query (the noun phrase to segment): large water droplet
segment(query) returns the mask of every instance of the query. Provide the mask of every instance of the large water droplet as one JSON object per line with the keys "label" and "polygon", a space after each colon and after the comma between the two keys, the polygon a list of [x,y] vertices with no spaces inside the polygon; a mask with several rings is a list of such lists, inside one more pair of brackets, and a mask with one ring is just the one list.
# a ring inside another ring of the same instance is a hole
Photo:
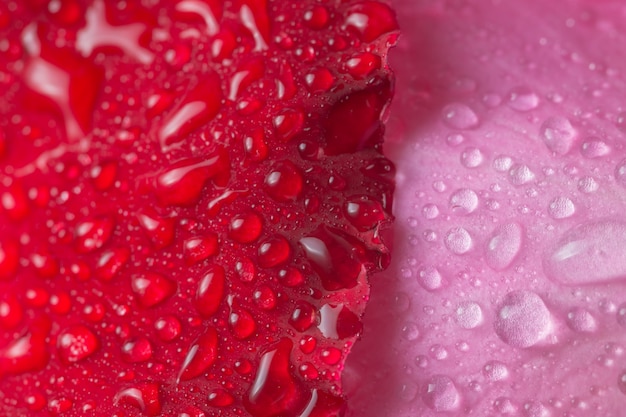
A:
{"label": "large water droplet", "polygon": [[480,305],[474,302],[464,302],[456,308],[455,313],[456,313],[455,318],[456,321],[459,326],[466,329],[472,329],[477,327],[481,325],[483,321],[483,313]]}
{"label": "large water droplet", "polygon": [[445,245],[453,254],[461,255],[468,252],[472,247],[473,243],[471,235],[464,228],[460,227],[455,227],[457,228],[450,229],[447,233],[444,240]]}
{"label": "large water droplet", "polygon": [[506,269],[514,260],[520,251],[523,242],[522,227],[517,223],[509,223],[500,226],[493,232],[487,240],[485,248],[485,259],[488,265],[493,269],[497,271]]}
{"label": "large water droplet", "polygon": [[559,241],[552,250],[548,252],[544,260],[544,268],[548,276],[555,281],[570,285],[592,284],[609,281],[621,281],[626,279],[626,253],[623,249],[626,245],[626,224],[609,220],[583,224],[568,231]]}
{"label": "large water droplet", "polygon": [[551,217],[555,219],[562,219],[570,217],[574,214],[576,210],[573,201],[566,197],[555,197],[550,203],[548,207],[548,211]]}
{"label": "large water droplet", "polygon": [[451,195],[449,204],[452,211],[458,214],[466,215],[471,213],[475,211],[478,206],[478,196],[473,190],[469,189],[462,189],[455,192]]}
{"label": "large water droplet", "polygon": [[422,389],[421,397],[424,402],[429,408],[438,412],[441,411],[454,411],[460,404],[460,395],[452,379],[444,375],[437,375],[432,377]]}
{"label": "large water droplet", "polygon": [[536,293],[529,291],[513,291],[508,294],[498,308],[497,316],[494,325],[496,333],[504,342],[512,346],[522,348],[528,348],[538,343],[546,338],[552,330],[552,326],[551,314],[541,298]]}
{"label": "large water droplet", "polygon": [[508,97],[508,101],[507,103],[509,107],[517,111],[524,112],[532,110],[538,107],[540,101],[538,96],[533,91],[526,87],[516,87],[509,92]]}
{"label": "large water droplet", "polygon": [[564,155],[568,153],[572,147],[576,139],[577,133],[576,131],[567,118],[558,116],[547,119],[542,125],[540,129],[540,134],[547,148],[553,152],[560,155]]}
{"label": "large water droplet", "polygon": [[475,128],[479,123],[479,119],[476,113],[467,105],[460,103],[453,103],[444,107],[442,111],[442,121],[448,126],[452,128],[461,130]]}

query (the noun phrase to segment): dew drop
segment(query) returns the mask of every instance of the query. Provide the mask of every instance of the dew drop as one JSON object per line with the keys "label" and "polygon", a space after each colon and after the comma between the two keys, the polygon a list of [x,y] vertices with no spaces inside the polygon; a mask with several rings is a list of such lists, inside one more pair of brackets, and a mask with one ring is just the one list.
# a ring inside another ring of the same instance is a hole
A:
{"label": "dew drop", "polygon": [[507,105],[514,110],[521,112],[524,112],[532,110],[538,107],[540,102],[539,97],[533,91],[526,87],[516,87],[509,92]]}
{"label": "dew drop", "polygon": [[550,312],[539,295],[530,291],[513,291],[508,294],[500,305],[498,311],[494,326],[497,335],[506,343],[514,347],[523,348],[528,348],[538,343],[546,338],[552,330],[552,322]]}
{"label": "dew drop", "polygon": [[57,344],[59,356],[64,363],[69,364],[80,361],[94,354],[100,348],[100,342],[96,335],[88,328],[82,325],[75,325],[61,332],[57,340]]}
{"label": "dew drop", "polygon": [[460,227],[456,227],[449,230],[446,235],[444,241],[446,248],[456,255],[461,255],[466,253],[472,248],[473,242],[471,237],[469,233],[464,228]]}
{"label": "dew drop", "polygon": [[591,313],[585,309],[579,307],[575,307],[570,310],[567,314],[567,323],[570,328],[575,331],[581,333],[591,333],[597,331],[597,321]]}
{"label": "dew drop", "polygon": [[475,168],[481,165],[484,159],[482,152],[477,148],[466,148],[461,154],[461,163],[464,167],[469,168]]}
{"label": "dew drop", "polygon": [[435,291],[439,289],[443,286],[443,279],[440,273],[437,268],[430,266],[425,266],[419,270],[417,277],[418,283],[425,289],[429,291]]}
{"label": "dew drop", "polygon": [[577,186],[578,190],[583,193],[588,194],[592,193],[598,190],[599,186],[598,182],[592,177],[588,176],[580,179]]}
{"label": "dew drop", "polygon": [[535,175],[530,168],[526,165],[519,165],[515,164],[510,168],[508,177],[510,182],[514,185],[518,186],[526,184],[534,180]]}
{"label": "dew drop", "polygon": [[449,205],[452,211],[457,214],[466,215],[471,213],[475,211],[478,206],[478,197],[476,193],[472,190],[468,189],[462,189],[453,193],[450,198]]}
{"label": "dew drop", "polygon": [[479,119],[476,113],[468,106],[461,103],[452,103],[444,107],[442,111],[442,121],[449,127],[460,130],[471,129],[479,125]]}
{"label": "dew drop", "polygon": [[479,304],[472,302],[464,302],[457,307],[455,311],[455,320],[459,326],[465,329],[473,329],[481,325],[484,319],[482,310]]}
{"label": "dew drop", "polygon": [[506,269],[514,260],[519,253],[521,249],[523,241],[522,228],[518,223],[508,223],[498,227],[490,236],[486,241],[485,252],[485,259],[487,264],[494,270],[499,271]]}
{"label": "dew drop", "polygon": [[187,380],[195,378],[201,375],[209,369],[217,359],[218,351],[218,334],[214,328],[208,327],[206,331],[192,343],[187,353],[178,376],[178,380]]}
{"label": "dew drop", "polygon": [[496,158],[495,158],[492,164],[493,168],[498,172],[505,172],[510,170],[513,164],[513,161],[511,157],[505,156],[500,156]]}
{"label": "dew drop", "polygon": [[582,156],[589,159],[593,159],[602,157],[607,155],[612,151],[608,144],[601,140],[591,138],[582,143],[580,150]]}
{"label": "dew drop", "polygon": [[509,371],[507,367],[504,363],[497,361],[491,361],[486,363],[483,369],[483,374],[488,380],[493,381],[500,381],[506,379],[509,375]]}
{"label": "dew drop", "polygon": [[611,281],[623,281],[626,277],[626,253],[622,250],[626,245],[626,224],[607,220],[603,221],[582,224],[566,232],[553,249],[549,251],[544,259],[544,269],[547,276],[557,282],[570,285],[594,284]]}
{"label": "dew drop", "polygon": [[429,408],[438,412],[443,411],[453,411],[457,409],[460,404],[460,395],[452,379],[444,375],[435,375],[429,379],[426,385],[422,388],[421,397],[424,402]]}
{"label": "dew drop", "polygon": [[568,153],[572,147],[576,139],[577,133],[576,131],[567,118],[557,116],[547,119],[542,125],[540,129],[540,134],[547,148],[553,152],[560,155],[564,155]]}
{"label": "dew drop", "polygon": [[622,159],[618,164],[615,169],[615,178],[618,184],[624,187],[626,187],[626,159]]}
{"label": "dew drop", "polygon": [[566,197],[555,197],[550,203],[548,207],[548,211],[551,217],[555,219],[562,219],[570,217],[574,214],[576,210],[573,201]]}

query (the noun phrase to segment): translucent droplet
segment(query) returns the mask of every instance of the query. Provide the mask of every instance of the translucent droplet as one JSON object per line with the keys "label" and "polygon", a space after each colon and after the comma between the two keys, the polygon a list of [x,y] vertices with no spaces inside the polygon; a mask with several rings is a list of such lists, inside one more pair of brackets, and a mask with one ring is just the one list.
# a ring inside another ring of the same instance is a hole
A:
{"label": "translucent droplet", "polygon": [[441,288],[443,284],[443,279],[439,271],[435,267],[429,266],[425,266],[419,271],[417,279],[420,285],[425,289],[429,291],[435,291]]}
{"label": "translucent droplet", "polygon": [[455,313],[456,313],[455,318],[456,321],[459,326],[465,329],[471,329],[475,328],[479,326],[483,323],[483,313],[480,305],[474,302],[466,302],[461,304],[456,308]]}
{"label": "translucent droplet", "polygon": [[444,242],[446,247],[453,253],[459,255],[463,254],[468,252],[472,247],[473,242],[470,234],[464,228],[460,227],[455,228],[451,229],[447,232]]}
{"label": "translucent droplet", "polygon": [[589,176],[581,178],[578,182],[578,186],[577,187],[579,191],[588,194],[592,193],[598,190],[599,186],[598,182],[592,177]]}
{"label": "translucent droplet", "polygon": [[567,323],[569,327],[573,330],[577,332],[584,333],[589,333],[593,332],[597,330],[597,323],[595,319],[591,313],[585,309],[577,307],[570,310],[567,314]]}
{"label": "translucent droplet", "polygon": [[626,224],[607,220],[598,222],[586,223],[578,226],[565,233],[553,249],[549,251],[544,259],[544,269],[547,276],[555,281],[569,285],[593,284],[611,281],[622,281],[626,279],[626,252],[622,249],[626,247]]}
{"label": "translucent droplet", "polygon": [[494,326],[497,335],[506,343],[514,347],[525,348],[533,346],[546,338],[552,330],[552,322],[550,312],[539,295],[530,291],[513,291],[508,294],[500,305],[498,311]]}
{"label": "translucent droplet", "polygon": [[487,264],[493,269],[497,271],[506,269],[513,261],[520,251],[523,242],[522,227],[517,223],[508,223],[498,227],[487,240],[485,251],[485,259]]}
{"label": "translucent droplet", "polygon": [[506,379],[509,375],[509,371],[507,367],[504,363],[497,361],[491,361],[486,363],[483,369],[483,373],[488,380],[493,381],[498,381]]}
{"label": "translucent droplet", "polygon": [[484,159],[482,152],[477,148],[466,148],[461,155],[461,163],[464,167],[469,168],[475,168],[481,165]]}
{"label": "translucent droplet", "polygon": [[439,215],[439,209],[437,205],[435,204],[427,204],[422,208],[422,212],[425,218],[431,220],[437,218]]}
{"label": "translucent droplet", "polygon": [[438,412],[441,411],[453,411],[457,409],[460,403],[460,395],[454,383],[450,377],[443,375],[436,375],[431,377],[427,383],[422,389],[421,396],[423,401],[429,408]]}
{"label": "translucent droplet", "polygon": [[580,150],[583,157],[590,159],[599,158],[607,155],[611,152],[611,148],[604,141],[597,139],[587,139],[581,146]]}
{"label": "translucent droplet", "polygon": [[540,129],[540,134],[547,148],[553,152],[560,155],[564,155],[568,153],[572,147],[576,139],[577,133],[576,131],[567,118],[557,116],[547,119],[542,125]]}
{"label": "translucent droplet", "polygon": [[476,113],[467,105],[460,103],[453,103],[444,107],[442,111],[442,120],[449,127],[462,130],[476,127],[479,123],[479,119]]}
{"label": "translucent droplet", "polygon": [[532,110],[538,107],[540,101],[538,96],[533,91],[526,87],[517,87],[509,92],[508,97],[508,101],[507,103],[509,107],[517,111],[524,112]]}
{"label": "translucent droplet", "polygon": [[526,184],[534,180],[535,175],[530,168],[526,165],[518,165],[516,164],[511,167],[509,171],[509,180],[512,184],[517,186]]}
{"label": "translucent droplet", "polygon": [[617,183],[624,187],[626,187],[626,159],[622,159],[618,164],[615,169],[615,176]]}
{"label": "translucent droplet", "polygon": [[478,197],[476,193],[472,190],[468,189],[462,189],[453,193],[450,198],[449,204],[452,211],[457,214],[466,215],[471,213],[477,209],[478,205]]}
{"label": "translucent droplet", "polygon": [[573,202],[569,198],[565,197],[555,197],[550,203],[548,207],[548,211],[551,217],[555,219],[562,219],[570,217],[575,213],[576,209]]}
{"label": "translucent droplet", "polygon": [[500,156],[495,159],[494,160],[492,165],[495,170],[499,172],[505,172],[509,170],[512,166],[513,165],[513,161],[511,157],[507,156]]}

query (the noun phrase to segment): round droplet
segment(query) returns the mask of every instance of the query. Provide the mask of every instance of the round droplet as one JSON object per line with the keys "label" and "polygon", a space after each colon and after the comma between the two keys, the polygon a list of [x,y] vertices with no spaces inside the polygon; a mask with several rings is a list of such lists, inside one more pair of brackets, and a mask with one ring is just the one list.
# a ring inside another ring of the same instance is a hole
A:
{"label": "round droplet", "polygon": [[444,375],[437,375],[430,378],[426,385],[423,386],[421,394],[422,399],[429,408],[438,412],[443,411],[453,411],[457,409],[460,404],[460,395],[452,379]]}
{"label": "round droplet", "polygon": [[288,261],[291,255],[291,248],[289,242],[282,235],[276,235],[263,241],[258,248],[258,257],[257,257],[259,265],[263,268],[270,268],[278,266]]}
{"label": "round droplet", "polygon": [[481,309],[480,305],[474,302],[464,302],[457,307],[455,311],[455,320],[459,326],[465,329],[473,329],[481,325],[484,321],[482,309]]}
{"label": "round droplet", "polygon": [[568,153],[572,147],[576,139],[577,133],[576,131],[567,118],[558,116],[547,119],[542,125],[540,129],[540,134],[547,148],[553,152],[560,155],[564,155]]}
{"label": "round droplet", "polygon": [[218,351],[218,334],[212,327],[208,327],[206,331],[192,343],[187,353],[180,370],[178,378],[181,380],[188,380],[199,376],[206,372],[217,359]]}
{"label": "round droplet", "polygon": [[524,112],[532,110],[538,107],[540,101],[538,96],[533,91],[526,87],[516,87],[510,91],[508,95],[508,99],[507,103],[509,107],[517,111]]}
{"label": "round droplet", "polygon": [[555,197],[550,203],[548,207],[548,211],[551,217],[555,219],[562,219],[570,217],[575,213],[575,207],[573,202],[569,198],[565,197]]}
{"label": "round droplet", "polygon": [[485,252],[485,261],[493,270],[500,271],[506,269],[514,260],[521,250],[523,240],[522,227],[516,223],[509,223],[500,226],[494,231],[486,241]]}
{"label": "round droplet", "polygon": [[469,168],[475,168],[481,165],[484,159],[482,152],[477,148],[466,148],[461,154],[461,163],[464,167]]}
{"label": "round droplet", "polygon": [[535,175],[530,168],[526,165],[519,165],[515,164],[510,168],[508,177],[510,182],[514,185],[518,186],[521,185],[526,184],[535,179]]}
{"label": "round droplet", "polygon": [[611,148],[604,141],[597,139],[592,138],[587,140],[582,144],[580,149],[581,153],[585,158],[592,159],[599,158],[607,155],[611,152]]}
{"label": "round droplet", "polygon": [[133,276],[131,282],[132,289],[141,305],[148,307],[153,307],[163,302],[173,295],[177,289],[176,283],[158,273],[147,272],[143,274]]}
{"label": "round droplet", "polygon": [[444,107],[442,111],[442,121],[448,126],[452,128],[461,130],[475,128],[479,123],[479,119],[476,113],[467,105],[460,103],[453,103]]}
{"label": "round droplet", "polygon": [[447,233],[444,241],[446,248],[455,254],[460,255],[467,253],[472,247],[473,242],[470,234],[464,228],[460,227],[455,227],[457,228],[450,229]]}
{"label": "round droplet", "polygon": [[239,243],[250,243],[255,241],[261,234],[263,225],[261,216],[254,212],[249,212],[244,214],[240,214],[232,218],[229,227],[229,237]]}
{"label": "round droplet", "polygon": [[182,328],[180,321],[176,317],[172,316],[167,316],[160,319],[155,322],[155,327],[157,335],[162,341],[168,342],[174,340],[181,334]]}
{"label": "round droplet", "polygon": [[500,305],[498,311],[494,326],[497,335],[506,343],[514,347],[525,348],[533,346],[546,338],[552,330],[552,322],[550,312],[539,295],[530,291],[513,291],[508,294]]}
{"label": "round droplet", "polygon": [[577,307],[570,310],[567,314],[567,323],[569,327],[573,330],[577,332],[584,333],[591,333],[597,330],[597,324],[596,320],[592,314],[584,308]]}
{"label": "round droplet", "polygon": [[291,161],[283,161],[274,165],[268,174],[266,175],[264,184],[267,192],[274,200],[281,202],[287,202],[295,200],[300,196],[303,186],[303,179],[297,167]]}
{"label": "round droplet", "polygon": [[90,356],[96,352],[100,346],[99,338],[88,328],[82,325],[76,325],[63,331],[58,337],[57,344],[59,356],[64,363],[69,364],[80,361]]}
{"label": "round droplet", "polygon": [[218,311],[224,296],[226,281],[225,272],[224,268],[218,265],[213,265],[205,272],[202,278],[199,282],[195,297],[195,306],[201,316],[207,318],[212,316]]}
{"label": "round droplet", "polygon": [[422,212],[425,218],[431,220],[437,218],[439,215],[439,209],[437,205],[435,204],[427,204],[422,208]]}
{"label": "round droplet", "polygon": [[507,156],[500,156],[496,158],[495,158],[492,165],[495,170],[499,172],[505,172],[510,170],[513,164],[513,161],[511,157]]}
{"label": "round droplet", "polygon": [[483,368],[483,373],[485,377],[491,381],[498,381],[506,379],[509,375],[509,371],[507,367],[504,363],[497,361],[491,361],[487,362]]}
{"label": "round droplet", "polygon": [[477,194],[473,190],[469,189],[462,189],[458,190],[451,195],[449,203],[450,209],[456,214],[466,215],[471,213],[475,211],[478,206],[478,202],[479,202]]}
{"label": "round droplet", "polygon": [[623,249],[626,245],[626,224],[607,220],[605,221],[586,223],[578,226],[565,233],[552,250],[548,251],[544,260],[544,269],[548,277],[558,282],[569,285],[597,284],[602,282],[615,281],[620,282],[626,279],[626,253]]}
{"label": "round droplet", "polygon": [[153,351],[152,346],[150,342],[147,338],[143,337],[133,339],[129,340],[122,345],[122,359],[127,362],[130,363],[144,362],[152,358]]}
{"label": "round droplet", "polygon": [[429,291],[435,291],[439,289],[443,286],[443,279],[439,271],[434,267],[430,266],[426,266],[421,268],[418,274],[417,278],[420,285],[425,289]]}
{"label": "round droplet", "polygon": [[577,188],[581,192],[588,194],[592,193],[598,190],[599,186],[598,182],[592,177],[587,176],[589,177],[584,177],[579,180]]}

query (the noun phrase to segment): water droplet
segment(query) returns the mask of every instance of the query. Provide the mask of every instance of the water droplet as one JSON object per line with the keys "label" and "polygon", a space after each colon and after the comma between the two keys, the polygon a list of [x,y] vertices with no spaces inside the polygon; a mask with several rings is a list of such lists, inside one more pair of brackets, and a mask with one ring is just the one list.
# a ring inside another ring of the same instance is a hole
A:
{"label": "water droplet", "polygon": [[491,381],[500,381],[508,378],[509,374],[509,371],[507,367],[504,363],[497,361],[491,361],[486,363],[483,369],[483,373],[485,377]]}
{"label": "water droplet", "polygon": [[132,289],[141,305],[145,307],[152,307],[162,303],[176,292],[177,288],[176,283],[160,274],[149,272],[145,273],[136,275],[132,277],[131,285]]}
{"label": "water droplet", "polygon": [[435,204],[427,204],[422,208],[422,212],[425,218],[431,220],[437,218],[439,215],[439,209],[437,205]]}
{"label": "water droplet", "polygon": [[202,316],[206,318],[213,316],[218,311],[224,296],[226,281],[224,268],[218,265],[213,265],[205,272],[203,278],[199,281],[195,300],[195,307]]}
{"label": "water droplet", "polygon": [[91,252],[100,248],[105,245],[113,232],[115,225],[113,219],[106,217],[96,219],[82,222],[77,225],[75,234],[76,238],[75,242],[75,246],[78,252],[83,253]]}
{"label": "water droplet", "polygon": [[495,158],[492,165],[495,170],[499,172],[504,172],[509,171],[513,164],[513,161],[511,157],[505,156],[500,156],[496,158]]}
{"label": "water droplet", "polygon": [[460,404],[460,395],[452,379],[444,375],[435,375],[429,379],[427,383],[422,389],[421,396],[423,401],[429,408],[438,412],[443,411],[453,411],[457,409]]}
{"label": "water droplet", "polygon": [[96,335],[88,328],[82,325],[75,325],[61,332],[57,339],[57,345],[60,359],[65,363],[69,364],[80,361],[94,354],[100,348],[100,342]]}
{"label": "water droplet", "polygon": [[418,274],[417,279],[420,285],[425,289],[429,291],[435,291],[439,289],[443,286],[443,279],[439,271],[435,267],[429,266],[425,266],[419,270]]}
{"label": "water droplet", "polygon": [[518,186],[526,184],[534,180],[535,176],[531,169],[526,165],[521,165],[515,164],[510,168],[508,177],[510,182],[514,185]]}
{"label": "water droplet", "polygon": [[466,215],[471,213],[475,211],[478,206],[478,197],[476,193],[472,190],[468,189],[462,189],[453,193],[450,198],[449,205],[452,211],[456,214]]}
{"label": "water droplet", "polygon": [[150,342],[147,338],[143,337],[132,339],[127,341],[123,344],[121,349],[122,353],[122,359],[127,362],[130,363],[144,362],[152,358],[153,351],[152,346]]}
{"label": "water droplet", "polygon": [[597,331],[597,324],[596,320],[590,312],[585,309],[577,307],[570,310],[567,314],[567,323],[569,327],[573,330],[577,332],[584,333],[591,333]]}
{"label": "water droplet", "polygon": [[577,132],[567,118],[557,116],[547,119],[542,125],[540,129],[540,134],[547,148],[553,152],[560,155],[564,155],[568,153],[572,147],[577,137]]}
{"label": "water droplet", "polygon": [[612,221],[600,221],[580,225],[568,231],[551,251],[549,251],[544,259],[544,268],[548,277],[558,282],[569,285],[577,285],[597,283],[612,281],[621,281],[626,279],[626,253],[622,250],[626,245],[626,224]]}
{"label": "water droplet", "polygon": [[230,237],[237,242],[242,243],[250,243],[255,241],[261,234],[263,225],[261,216],[254,212],[247,212],[249,213],[239,214],[232,218],[229,227],[229,237]]}
{"label": "water droplet", "polygon": [[460,255],[467,253],[472,247],[473,243],[471,236],[464,228],[460,227],[456,227],[449,230],[446,235],[444,241],[446,248],[455,254]]}
{"label": "water droplet", "polygon": [[305,301],[298,301],[289,319],[289,324],[295,329],[300,332],[303,332],[309,329],[316,321],[317,317],[317,313],[315,307],[309,303]]}
{"label": "water droplet", "polygon": [[176,317],[172,316],[167,316],[160,319],[155,322],[155,328],[158,336],[162,341],[168,342],[176,339],[181,334],[182,328],[180,321]]}
{"label": "water droplet", "polygon": [[521,249],[523,241],[523,228],[517,223],[509,223],[500,226],[494,231],[486,241],[485,252],[485,259],[487,264],[494,270],[499,271],[506,269],[514,260],[519,253]]}
{"label": "water droplet", "polygon": [[291,247],[286,238],[281,235],[275,235],[266,239],[259,244],[257,258],[259,266],[263,268],[270,268],[278,266],[288,261],[291,255]]}
{"label": "water droplet", "polygon": [[555,219],[562,219],[570,217],[574,214],[576,210],[573,202],[569,198],[565,197],[555,197],[550,203],[548,207],[548,211],[551,217]]}
{"label": "water droplet", "polygon": [[601,140],[593,138],[585,140],[581,146],[580,151],[583,157],[590,159],[599,158],[607,155],[612,151],[608,144]]}
{"label": "water droplet", "polygon": [[481,165],[484,159],[482,152],[477,148],[466,148],[461,155],[461,163],[464,167],[469,168],[475,168]]}
{"label": "water droplet", "polygon": [[494,323],[494,328],[498,336],[506,343],[514,347],[527,348],[532,346],[542,341],[548,336],[552,329],[552,325],[551,314],[541,298],[536,293],[529,291],[515,291],[508,293],[498,309],[497,317]]}
{"label": "water droplet", "polygon": [[509,92],[508,97],[508,101],[507,103],[509,107],[517,111],[524,112],[532,110],[538,107],[540,102],[539,98],[533,91],[526,87],[516,87]]}
{"label": "water droplet", "polygon": [[397,30],[398,26],[394,13],[389,6],[382,3],[372,2],[363,2],[350,7],[347,11],[344,23],[346,27],[357,33],[364,42],[371,42],[377,39],[383,35]]}
{"label": "water droplet", "polygon": [[374,229],[382,223],[387,217],[383,208],[380,202],[364,196],[348,198],[344,206],[344,214],[349,221],[353,225],[363,232]]}
{"label": "water droplet", "polygon": [[265,178],[264,184],[266,190],[270,196],[277,201],[282,202],[287,202],[295,200],[300,196],[303,186],[303,179],[297,167],[291,161],[283,161],[274,165]]}
{"label": "water droplet", "polygon": [[480,305],[474,302],[464,302],[457,307],[455,311],[455,320],[459,326],[465,329],[473,329],[479,326],[483,323],[483,313]]}
{"label": "water droplet", "polygon": [[479,119],[476,113],[467,105],[460,103],[453,103],[444,107],[442,111],[442,118],[444,123],[451,128],[462,130],[474,128],[479,125]]}
{"label": "water droplet", "polygon": [[580,179],[577,186],[578,190],[581,192],[588,194],[592,193],[598,190],[599,186],[598,182],[592,177],[587,176]]}
{"label": "water droplet", "polygon": [[208,327],[205,332],[194,341],[188,350],[184,361],[179,372],[178,379],[183,381],[195,378],[206,372],[217,359],[218,351],[218,334],[214,328]]}
{"label": "water droplet", "polygon": [[158,384],[153,382],[144,382],[131,387],[120,390],[115,396],[113,400],[115,405],[127,405],[140,410],[149,417],[155,417],[160,415],[162,407],[160,396],[160,388]]}

